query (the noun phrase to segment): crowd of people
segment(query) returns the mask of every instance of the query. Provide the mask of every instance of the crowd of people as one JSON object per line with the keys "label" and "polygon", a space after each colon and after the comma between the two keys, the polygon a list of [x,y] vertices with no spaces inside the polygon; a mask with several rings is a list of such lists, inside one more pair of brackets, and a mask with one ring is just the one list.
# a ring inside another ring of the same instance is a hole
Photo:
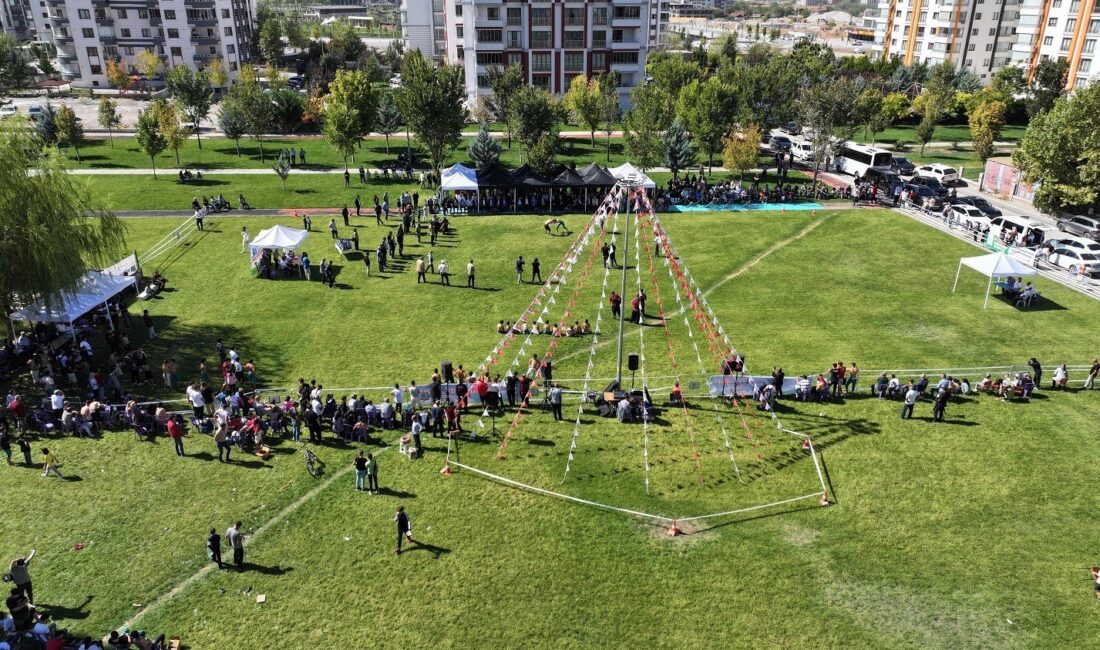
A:
{"label": "crowd of people", "polygon": [[760,182],[759,177],[755,177],[752,183],[747,185],[739,181],[729,180],[714,182],[702,176],[687,175],[678,179],[670,179],[666,188],[657,191],[654,206],[657,212],[666,212],[674,206],[741,205],[749,204],[788,203],[834,199],[847,199],[852,196],[850,188],[834,188],[823,183],[815,185],[786,183],[780,180],[774,185]]}

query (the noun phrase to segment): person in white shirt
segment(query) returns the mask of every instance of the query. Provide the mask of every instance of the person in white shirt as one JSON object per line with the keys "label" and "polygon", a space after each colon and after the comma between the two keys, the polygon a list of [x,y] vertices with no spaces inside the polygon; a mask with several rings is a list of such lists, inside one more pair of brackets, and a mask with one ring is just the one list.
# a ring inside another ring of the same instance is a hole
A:
{"label": "person in white shirt", "polygon": [[403,389],[398,385],[400,384],[395,383],[393,388],[390,392],[396,406],[397,411],[401,411],[402,406],[404,399],[403,400],[404,393]]}
{"label": "person in white shirt", "polygon": [[1052,388],[1056,389],[1060,388],[1063,389],[1067,389],[1068,381],[1068,371],[1066,365],[1063,363],[1056,368],[1053,375]]}
{"label": "person in white shirt", "polygon": [[248,245],[250,238],[246,227],[242,227],[241,236],[242,234],[242,252],[248,252],[249,248]]}
{"label": "person in white shirt", "polygon": [[900,390],[900,380],[897,379],[896,375],[892,375],[887,387],[887,393],[892,396],[898,394]]}
{"label": "person in white shirt", "polygon": [[59,389],[54,391],[50,398],[51,402],[51,408],[54,412],[55,416],[59,418],[64,408],[64,393]]}
{"label": "person in white shirt", "polygon": [[905,394],[903,404],[901,408],[901,419],[910,419],[916,402],[920,396],[920,392],[916,390],[911,381]]}

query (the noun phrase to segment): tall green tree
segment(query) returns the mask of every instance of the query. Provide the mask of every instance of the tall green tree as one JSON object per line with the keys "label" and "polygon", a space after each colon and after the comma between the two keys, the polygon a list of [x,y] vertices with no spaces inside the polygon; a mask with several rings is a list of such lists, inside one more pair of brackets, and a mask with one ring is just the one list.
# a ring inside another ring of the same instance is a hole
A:
{"label": "tall green tree", "polygon": [[468,151],[469,159],[478,170],[486,170],[498,163],[502,151],[500,143],[493,138],[487,124],[483,122],[480,127],[478,134],[471,143]]}
{"label": "tall green tree", "polygon": [[108,130],[110,142],[113,149],[113,130],[117,128],[121,125],[122,121],[117,109],[117,102],[105,96],[99,100],[97,115],[97,120],[100,126]]}
{"label": "tall green tree", "polygon": [[906,94],[894,92],[883,97],[877,116],[873,117],[869,125],[872,136],[872,142],[876,140],[877,133],[884,131],[899,120],[910,113],[910,102]]}
{"label": "tall green tree", "polygon": [[76,154],[78,162],[80,159],[80,147],[84,141],[84,131],[73,109],[68,104],[64,104],[58,109],[56,118],[58,141],[58,145],[66,147],[72,147]]}
{"label": "tall green tree", "polygon": [[173,94],[180,110],[194,126],[196,141],[200,150],[202,149],[200,134],[202,121],[208,119],[213,101],[213,88],[211,82],[203,72],[193,72],[187,65],[177,65],[170,71],[165,80],[165,84]]}
{"label": "tall green tree", "polygon": [[724,142],[723,153],[723,164],[730,173],[737,173],[739,180],[743,180],[745,172],[755,169],[760,155],[760,148],[759,144],[762,136],[760,128],[754,124],[747,124],[740,133],[733,131],[729,133]]}
{"label": "tall green tree", "polygon": [[1005,124],[1006,104],[999,100],[991,100],[983,103],[971,110],[968,117],[970,133],[975,152],[984,163],[993,155],[995,142]]}
{"label": "tall green tree", "polygon": [[956,72],[953,64],[949,62],[943,62],[932,67],[922,92],[913,103],[913,108],[922,118],[916,130],[917,139],[921,146],[921,154],[933,136],[936,128],[954,102],[957,91],[955,86]]}
{"label": "tall green tree", "polygon": [[562,117],[560,107],[547,91],[530,85],[519,90],[512,99],[510,111],[516,137],[525,149],[529,149],[546,134],[552,133],[556,136],[558,132],[558,125]]}
{"label": "tall green tree", "polygon": [[371,87],[371,82],[363,71],[338,70],[335,78],[329,86],[330,93],[325,103],[334,101],[340,103],[357,113],[359,121],[359,138],[365,136],[373,130],[377,117],[377,98]]}
{"label": "tall green tree", "polygon": [[135,136],[140,149],[150,157],[154,178],[156,178],[156,158],[167,148],[167,144],[161,132],[157,108],[151,105],[139,112],[138,117]]}
{"label": "tall green tree", "polygon": [[1029,118],[1033,119],[1040,114],[1049,110],[1053,107],[1056,100],[1065,94],[1065,88],[1068,71],[1068,62],[1064,59],[1047,59],[1039,62],[1035,70],[1025,104],[1026,110]]}
{"label": "tall green tree", "polygon": [[440,178],[441,168],[448,154],[461,142],[461,133],[467,121],[466,98],[463,69],[449,64],[437,66],[426,60],[418,49],[405,54],[402,65],[402,87],[395,92],[395,99],[408,127],[415,132],[420,143],[427,149],[436,178]]}
{"label": "tall green tree", "polygon": [[659,59],[656,63],[647,66],[647,73],[654,83],[664,90],[673,103],[669,108],[670,112],[675,110],[675,103],[681,95],[681,91],[702,75],[702,71],[697,63],[685,60],[678,56],[669,56]]}
{"label": "tall green tree", "polygon": [[268,96],[260,86],[254,70],[248,66],[243,66],[241,70],[237,83],[230,88],[229,99],[236,103],[244,120],[245,132],[257,142],[262,163],[265,159],[263,137],[274,129],[274,108]]}
{"label": "tall green tree", "polygon": [[838,146],[851,137],[855,129],[853,117],[855,103],[858,95],[856,84],[850,78],[840,78],[811,85],[803,89],[799,103],[800,111],[800,122],[805,126],[810,128],[812,133],[814,182],[816,187],[819,174],[826,160],[836,156]]}
{"label": "tall green tree", "polygon": [[247,121],[239,102],[232,97],[222,101],[219,111],[219,126],[226,138],[232,139],[235,143],[237,155],[241,157],[239,140],[247,134]]}
{"label": "tall green tree", "polygon": [[621,110],[618,87],[619,81],[619,74],[612,72],[602,72],[599,77],[601,123],[604,127],[606,138],[606,162],[611,163],[611,133],[621,114]]}
{"label": "tall green tree", "polygon": [[870,131],[874,134],[881,130],[878,126],[882,111],[882,106],[884,98],[878,88],[865,88],[856,99],[854,107],[854,115],[855,121],[863,126],[864,137]]}
{"label": "tall green tree", "polygon": [[5,34],[0,34],[0,93],[9,93],[13,90],[24,87],[29,84],[31,77],[31,71],[23,55],[21,43],[13,37]]}
{"label": "tall green tree", "polygon": [[158,113],[158,123],[160,131],[168,148],[172,149],[175,155],[177,166],[181,166],[179,155],[179,149],[190,135],[189,129],[181,124],[181,116],[176,104],[162,99],[156,99],[152,105]]}
{"label": "tall green tree", "polygon": [[51,103],[47,101],[34,126],[37,136],[44,145],[53,145],[58,143],[57,111]]}
{"label": "tall green tree", "polygon": [[1039,183],[1034,199],[1035,205],[1046,212],[1055,213],[1064,210],[1086,210],[1100,207],[1100,84],[1094,83],[1077,89],[1072,96],[1059,98],[1048,111],[1040,112],[1030,123],[1013,156],[1013,162],[1023,170],[1026,182]]}
{"label": "tall green tree", "polygon": [[525,85],[526,81],[523,69],[520,65],[513,65],[506,68],[495,66],[490,67],[486,73],[487,81],[492,93],[491,104],[497,120],[506,126],[508,139],[508,149],[512,148],[512,123],[511,102],[513,98]]}
{"label": "tall green tree", "polygon": [[551,175],[556,167],[556,158],[559,146],[559,135],[555,132],[548,132],[543,134],[527,148],[528,161],[537,173],[547,176]]}
{"label": "tall green tree", "polygon": [[259,31],[259,50],[265,62],[276,64],[279,62],[283,54],[284,46],[282,39],[282,27],[280,21],[276,19],[265,20],[260,26]]}
{"label": "tall green tree", "polygon": [[626,148],[634,163],[643,170],[656,166],[663,157],[663,132],[671,122],[670,102],[667,92],[655,84],[643,84],[634,87],[630,94],[632,107],[624,115],[624,127],[626,139]]}
{"label": "tall green tree", "polygon": [[387,156],[390,152],[390,136],[397,132],[401,124],[401,114],[392,93],[387,92],[382,95],[378,105],[376,130],[385,136],[386,148]]}
{"label": "tall green tree", "polygon": [[732,78],[727,80],[740,98],[740,123],[757,123],[764,133],[795,119],[799,110],[798,99],[800,90],[805,84],[800,72],[789,58],[769,53],[758,65],[737,65],[732,72]]}
{"label": "tall green tree", "polygon": [[708,166],[712,169],[715,155],[722,151],[723,139],[733,126],[737,111],[737,97],[733,92],[717,75],[704,80],[692,80],[681,92],[676,112],[684,121],[700,150],[707,156]]}
{"label": "tall green tree", "polygon": [[295,90],[288,88],[282,88],[269,94],[272,106],[274,121],[281,133],[292,133],[300,127],[304,116],[305,108],[302,96]]}
{"label": "tall green tree", "polygon": [[678,177],[680,171],[691,168],[696,163],[697,153],[691,137],[685,129],[681,119],[677,116],[666,131],[664,138],[664,165],[668,167],[674,179]]}
{"label": "tall green tree", "polygon": [[0,229],[4,234],[0,241],[0,308],[6,314],[41,297],[54,298],[61,292],[71,290],[88,270],[109,265],[125,250],[125,225],[102,207],[86,184],[68,173],[64,159],[54,151],[42,155],[33,140],[33,135],[25,131],[10,130],[0,136]]}
{"label": "tall green tree", "polygon": [[343,102],[332,100],[326,103],[324,114],[323,131],[326,138],[337,150],[343,157],[345,169],[347,171],[349,157],[353,158],[356,144],[361,140],[360,119],[357,110],[348,106]]}
{"label": "tall green tree", "polygon": [[602,114],[599,80],[595,78],[587,78],[582,75],[577,75],[571,82],[570,87],[563,99],[563,103],[572,113],[579,123],[590,130],[591,145],[595,146],[594,134],[601,122]]}

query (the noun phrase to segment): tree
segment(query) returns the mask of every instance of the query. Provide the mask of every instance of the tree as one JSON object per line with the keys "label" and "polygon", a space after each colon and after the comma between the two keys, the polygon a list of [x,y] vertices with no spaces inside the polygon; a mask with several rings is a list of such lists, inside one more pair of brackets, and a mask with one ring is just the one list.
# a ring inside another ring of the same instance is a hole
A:
{"label": "tree", "polygon": [[259,49],[264,61],[273,64],[277,64],[280,60],[282,56],[284,48],[282,37],[282,29],[279,21],[273,18],[263,22],[259,30]]}
{"label": "tree", "polygon": [[652,78],[652,82],[664,90],[672,103],[669,107],[670,111],[674,110],[674,104],[680,96],[682,89],[701,76],[700,66],[691,61],[686,61],[678,56],[668,56],[660,59],[654,64],[647,66],[647,74]]}
{"label": "tree", "polygon": [[228,75],[222,58],[217,56],[210,59],[207,63],[203,71],[207,79],[213,88],[222,88],[226,86],[228,82]]}
{"label": "tree", "polygon": [[[732,72],[732,78],[727,80],[740,99],[741,113],[740,122],[759,124],[762,130],[768,131],[794,119],[798,113],[798,92],[805,84],[800,72],[788,57],[778,56],[769,50],[759,65],[737,65]],[[755,46],[745,58],[750,58]]]}
{"label": "tree", "polygon": [[195,73],[185,65],[177,65],[170,71],[165,80],[165,84],[174,95],[180,111],[187,116],[189,122],[193,124],[198,148],[202,149],[200,134],[202,121],[208,119],[213,99],[213,89],[210,81],[206,75],[201,72]]}
{"label": "tree", "polygon": [[259,147],[261,162],[265,161],[265,155],[262,142],[264,136],[271,131],[274,125],[274,108],[268,95],[264,93],[257,80],[254,69],[249,66],[243,66],[237,82],[230,90],[229,98],[235,101],[238,105],[245,124],[245,132],[257,142]]}
{"label": "tree", "polygon": [[480,127],[478,134],[469,147],[468,153],[470,160],[478,170],[485,170],[498,163],[502,149],[500,143],[493,138],[487,124],[483,122]]}
{"label": "tree", "polygon": [[109,83],[123,94],[130,88],[131,84],[130,75],[126,67],[121,61],[114,59],[107,59],[105,74]]}
{"label": "tree", "polygon": [[516,137],[525,148],[529,149],[546,134],[553,133],[556,137],[558,124],[562,116],[559,106],[547,91],[532,86],[528,86],[519,90],[511,100],[510,112]]}
{"label": "tree", "polygon": [[436,178],[440,177],[441,168],[449,152],[461,142],[461,132],[467,122],[467,111],[464,105],[466,97],[462,68],[448,64],[437,66],[426,60],[418,49],[405,54],[402,64],[402,87],[395,92],[395,99],[407,125],[417,136],[428,152]]}
{"label": "tree", "polygon": [[87,185],[68,173],[64,159],[52,151],[43,156],[33,140],[33,135],[25,131],[10,130],[0,137],[0,206],[0,229],[4,234],[0,241],[0,309],[9,314],[19,305],[25,305],[43,297],[53,301],[62,291],[71,291],[90,268],[102,268],[112,263],[125,248],[125,226],[117,217],[102,208]]}
{"label": "tree", "polygon": [[297,16],[287,16],[282,25],[283,35],[291,47],[301,50],[306,48],[309,43],[309,38],[299,21]]}
{"label": "tree", "polygon": [[51,53],[52,45],[48,43],[41,45],[32,42],[30,49],[35,58],[35,61],[42,74],[48,77],[56,75],[57,71],[51,60]]}
{"label": "tree", "polygon": [[975,151],[984,164],[993,155],[995,142],[1005,122],[1006,104],[998,99],[982,103],[970,112],[968,120],[971,137]]}
{"label": "tree", "polygon": [[80,160],[80,154],[79,149],[84,140],[84,131],[73,110],[69,105],[64,104],[57,110],[56,120],[58,144],[62,146],[71,147],[75,150],[78,162]]}
{"label": "tree", "polygon": [[102,97],[99,102],[97,116],[99,125],[108,130],[110,142],[113,149],[113,130],[121,126],[122,122],[121,117],[117,110],[117,103],[108,97]]}
{"label": "tree", "polygon": [[606,161],[611,163],[611,132],[621,113],[621,109],[618,90],[619,74],[612,72],[602,72],[599,77],[601,119],[606,135]]}
{"label": "tree", "polygon": [[736,114],[736,97],[728,86],[718,77],[713,76],[705,80],[693,80],[681,92],[676,113],[682,117],[701,151],[707,155],[708,164],[712,169],[714,155],[722,151],[723,137],[731,130]]}
{"label": "tree", "polygon": [[52,104],[47,101],[35,125],[35,131],[42,144],[48,146],[57,144],[59,136],[57,124],[57,111]]}
{"label": "tree", "polygon": [[512,99],[519,90],[524,87],[526,81],[523,69],[520,65],[513,65],[506,68],[495,66],[489,68],[486,73],[488,84],[492,92],[492,103],[497,120],[506,125],[508,140],[508,148],[511,149],[512,144],[511,111],[510,106]]}
{"label": "tree", "polygon": [[883,97],[878,115],[871,120],[870,127],[873,142],[878,132],[883,131],[910,113],[910,103],[908,97],[902,93],[891,93]]}
{"label": "tree", "polygon": [[916,130],[917,141],[921,144],[921,154],[933,137],[935,129],[954,102],[956,91],[955,86],[956,74],[953,63],[945,62],[932,67],[922,93],[913,103],[913,110],[923,117]]}
{"label": "tree", "polygon": [[393,96],[391,93],[384,93],[381,98],[378,108],[376,129],[385,136],[386,148],[387,156],[390,152],[389,145],[389,139],[391,135],[397,132],[401,124],[401,115]]}
{"label": "tree", "polygon": [[1024,171],[1024,180],[1030,183],[1038,183],[1034,201],[1036,206],[1047,212],[1054,213],[1065,210],[1087,212],[1089,208],[1096,208],[1100,199],[1100,99],[1100,84],[1093,83],[1075,90],[1074,96],[1058,98],[1049,110],[1041,112],[1030,123],[1013,156],[1013,162]]}
{"label": "tree", "polygon": [[881,117],[882,105],[884,98],[880,91],[876,88],[865,88],[856,99],[854,107],[854,117],[856,122],[863,125],[865,137],[869,130],[874,134],[883,129],[877,128]]}
{"label": "tree", "polygon": [[828,159],[835,157],[835,148],[852,136],[853,126],[852,115],[858,93],[855,82],[848,78],[838,78],[815,84],[803,89],[799,103],[801,114],[801,123],[812,131],[814,182],[816,188],[819,172]]}
{"label": "tree", "polygon": [[175,104],[159,99],[153,102],[152,107],[158,112],[158,126],[167,148],[172,149],[175,155],[177,166],[181,166],[179,155],[179,149],[190,135],[189,129],[182,125],[180,113]]}
{"label": "tree", "polygon": [[594,133],[600,124],[602,116],[599,80],[595,78],[587,78],[582,75],[577,75],[571,82],[570,87],[563,100],[564,104],[573,114],[579,123],[590,129],[591,144],[595,147]]}
{"label": "tree", "polygon": [[388,71],[382,64],[376,53],[371,53],[367,58],[363,67],[364,72],[371,83],[383,83],[389,80],[390,75]]}
{"label": "tree", "polygon": [[143,49],[138,51],[134,58],[134,65],[147,80],[155,79],[162,65],[162,61],[160,57],[152,51],[148,49]]}
{"label": "tree", "polygon": [[377,116],[377,100],[371,88],[371,84],[364,71],[356,71],[338,70],[335,78],[329,87],[330,93],[325,103],[332,101],[341,103],[350,109],[355,110],[359,120],[359,137],[365,136],[373,130]]}
{"label": "tree", "polygon": [[739,180],[743,180],[745,172],[755,169],[760,153],[759,143],[761,139],[761,130],[756,124],[749,124],[743,128],[740,134],[732,130],[725,140],[722,156],[724,166],[730,173],[737,172]]}
{"label": "tree", "polygon": [[643,171],[658,164],[663,156],[663,142],[662,133],[668,126],[671,120],[671,115],[668,109],[670,103],[667,93],[655,84],[643,84],[634,87],[630,92],[632,107],[624,115],[624,127],[626,138],[626,147],[629,154]]}
{"label": "tree", "polygon": [[8,93],[16,89],[24,87],[29,83],[31,76],[30,69],[23,55],[22,47],[19,41],[13,37],[5,34],[0,34],[0,93]]}
{"label": "tree", "polygon": [[219,114],[219,126],[226,138],[234,140],[238,157],[240,157],[239,139],[247,134],[247,121],[238,101],[232,98],[228,98],[221,103]]}
{"label": "tree", "polygon": [[156,178],[156,171],[155,160],[168,146],[161,132],[158,112],[156,106],[150,106],[139,113],[136,125],[136,139],[139,146],[144,153],[150,157],[154,178]]}
{"label": "tree", "polygon": [[528,162],[537,173],[548,176],[555,170],[559,140],[558,133],[548,132],[543,134],[527,148]]}
{"label": "tree", "polygon": [[1047,59],[1041,61],[1037,66],[1032,78],[1030,90],[1025,101],[1025,107],[1029,118],[1033,119],[1042,113],[1051,109],[1057,99],[1063,96],[1068,70],[1068,62],[1064,59]]}
{"label": "tree", "polygon": [[273,170],[281,180],[283,192],[286,192],[286,181],[292,167],[293,154],[289,151],[285,149],[279,151],[277,159],[273,165]]}
{"label": "tree", "polygon": [[269,94],[273,109],[274,122],[282,133],[292,133],[302,124],[304,115],[304,105],[301,95],[295,90],[288,88],[282,88]]}
{"label": "tree", "polygon": [[686,131],[680,118],[676,117],[665,134],[664,153],[664,164],[672,172],[673,180],[677,178],[679,171],[690,168],[695,164],[697,157],[695,148],[690,135]]}
{"label": "tree", "polygon": [[1001,101],[1006,103],[1008,115],[1016,112],[1022,105],[1022,98],[1026,96],[1027,88],[1026,71],[1021,67],[1012,65],[1003,67],[993,75],[989,88],[991,92],[996,94]]}
{"label": "tree", "polygon": [[345,171],[348,167],[348,158],[353,157],[356,143],[360,140],[360,118],[356,110],[339,101],[331,101],[326,104],[324,115],[323,132],[326,138],[337,150],[343,156]]}

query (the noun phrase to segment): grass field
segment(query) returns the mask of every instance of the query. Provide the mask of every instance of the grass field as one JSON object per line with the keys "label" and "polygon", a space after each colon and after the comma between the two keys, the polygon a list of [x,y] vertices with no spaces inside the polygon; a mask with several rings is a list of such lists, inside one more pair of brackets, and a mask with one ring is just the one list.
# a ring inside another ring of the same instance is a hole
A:
{"label": "grass field", "polygon": [[[889,147],[900,141],[904,141],[912,145],[918,141],[915,132],[915,125],[896,125],[876,135],[875,141]],[[971,138],[968,125],[943,125],[937,126],[932,139],[933,142],[970,142]],[[997,141],[1014,142],[1020,140],[1026,131],[1026,125],[1005,125]],[[864,135],[861,129],[855,136],[855,140],[862,142],[870,142],[870,135]]]}
{"label": "grass field", "polygon": [[[1088,433],[1100,412],[1095,393],[1046,391],[1025,405],[975,397],[948,407],[948,423],[933,425],[925,401],[912,421],[899,421],[896,403],[861,397],[820,405],[783,401],[777,413],[788,427],[812,435],[826,465],[836,506],[820,509],[815,501],[712,522],[675,539],[637,520],[508,488],[463,472],[440,477],[445,446],[429,437],[427,458],[413,463],[378,445],[384,496],[356,494],[346,469],[358,447],[329,445],[317,451],[330,467],[321,481],[307,476],[293,444],[281,443],[270,461],[226,466],[201,458],[176,459],[167,443],[139,444],[123,432],[98,441],[49,439],[74,481],[40,480],[30,468],[0,470],[0,487],[11,496],[0,552],[11,557],[33,546],[36,594],[65,626],[99,634],[115,626],[202,567],[205,530],[241,517],[250,531],[271,523],[247,545],[250,571],[206,573],[136,622],[143,629],[181,635],[188,647],[414,647],[617,646],[760,647],[1088,647],[1100,621],[1085,568],[1100,556],[1091,524],[1099,504],[1089,478],[1100,443]],[[975,249],[888,210],[665,215],[670,238],[751,369],[817,373],[838,358],[871,369],[1020,363],[1035,355],[1047,366],[1094,357],[1095,301],[1040,279],[1047,307],[1023,313],[996,299],[982,311],[983,278],[963,274],[958,293],[949,293],[958,258]],[[336,388],[424,380],[442,357],[475,368],[496,344],[495,322],[516,318],[538,287],[515,284],[514,256],[540,257],[546,276],[571,240],[544,236],[539,217],[460,218],[435,253],[458,267],[475,258],[480,290],[417,284],[407,258],[393,272],[365,277],[357,260],[343,262],[333,290],[301,281],[267,282],[251,278],[236,235],[243,224],[253,233],[276,220],[222,217],[162,266],[171,290],[147,304],[163,336],[144,345],[155,363],[171,354],[189,377],[220,335],[256,363],[267,386],[287,386],[303,376]],[[584,416],[571,473],[561,482],[573,428],[538,409],[520,424],[503,460],[494,460],[499,441],[461,444],[462,461],[540,487],[660,514],[708,513],[811,492],[816,480],[811,460],[750,412],[746,420],[762,450],[752,446],[729,407],[721,408],[747,481],[737,482],[708,403],[697,399],[690,417],[665,410],[645,441],[641,429]],[[574,298],[577,318],[595,319],[604,270],[581,256],[552,308],[555,316]],[[653,318],[647,327],[627,326],[626,350],[642,352],[654,388],[674,372],[662,328]],[[585,372],[590,339],[564,339],[555,354],[555,374],[573,389]],[[654,290],[645,249],[628,275],[628,291],[641,276],[654,313],[657,294],[671,307],[676,293],[658,258]],[[393,555],[393,511],[400,502],[410,510],[421,548],[398,558]],[[697,376],[699,363],[681,318],[668,322],[669,340],[684,377]],[[129,247],[144,250],[176,224],[171,219],[129,220]],[[600,344],[592,371],[602,378],[612,371],[614,344]],[[331,252],[328,236],[314,233],[307,247],[315,261]],[[209,437],[191,435],[187,452],[214,455]],[[386,227],[362,225],[361,241],[374,244]],[[536,338],[526,352],[545,351],[547,342]],[[587,217],[569,216],[574,232]]]}

